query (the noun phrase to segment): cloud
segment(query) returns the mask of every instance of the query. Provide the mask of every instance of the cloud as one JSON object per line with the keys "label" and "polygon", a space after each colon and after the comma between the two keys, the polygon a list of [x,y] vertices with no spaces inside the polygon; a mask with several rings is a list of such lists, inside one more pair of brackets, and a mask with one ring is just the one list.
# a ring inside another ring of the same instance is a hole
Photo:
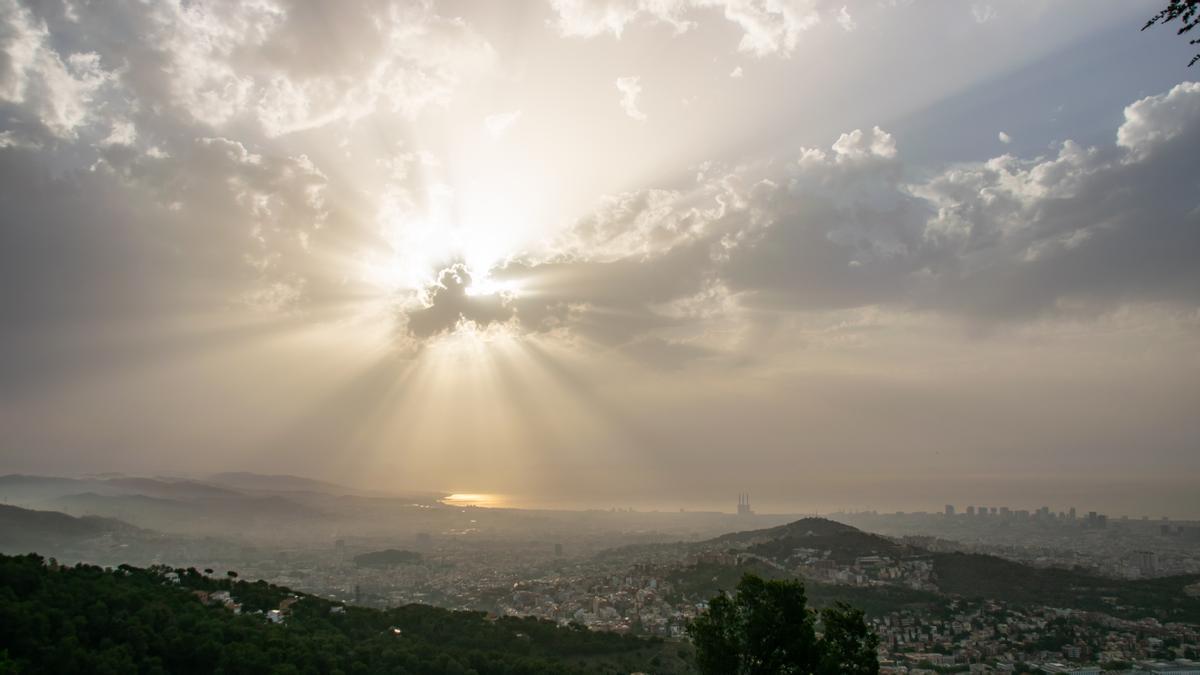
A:
{"label": "cloud", "polygon": [[97,114],[121,116],[141,126],[134,116],[185,119],[213,128],[250,121],[271,137],[358,119],[379,112],[413,117],[426,108],[446,104],[462,79],[490,68],[494,55],[489,44],[458,19],[441,17],[426,3],[403,5],[380,0],[365,0],[356,11],[328,13],[317,3],[277,0],[249,3],[96,3],[71,5],[72,12],[32,11],[11,0],[0,1],[0,48],[5,56],[0,68],[0,102],[20,104],[37,115],[47,129],[59,137],[70,137]]}
{"label": "cloud", "polygon": [[628,26],[640,20],[671,25],[677,33],[687,32],[696,25],[690,17],[708,10],[717,10],[728,21],[738,26],[742,33],[738,46],[739,51],[759,57],[774,55],[788,56],[795,50],[803,33],[820,23],[822,12],[835,12],[840,25],[847,27],[842,16],[849,17],[847,9],[835,10],[816,0],[549,0],[556,16],[555,25],[563,36],[592,38],[606,33],[620,38]]}
{"label": "cloud", "polygon": [[838,161],[851,161],[875,158],[889,159],[896,156],[896,147],[892,136],[876,126],[867,131],[857,130],[842,134],[832,147]]}
{"label": "cloud", "polygon": [[520,120],[522,113],[521,109],[508,112],[490,115],[485,120],[485,127],[493,139],[499,139]]}
{"label": "cloud", "polygon": [[13,0],[3,0],[0,4],[0,53],[4,57],[0,64],[0,102],[16,105],[28,113],[55,136],[68,139],[74,138],[78,129],[89,122],[91,115],[91,103],[101,89],[114,80],[114,73],[102,66],[100,56],[94,52],[76,52],[61,54],[50,45],[50,33],[44,22],[36,18],[31,11]]}
{"label": "cloud", "polygon": [[[317,3],[277,0],[249,3],[75,3],[67,13],[54,4],[0,1],[0,154],[8,179],[1,193],[9,216],[23,221],[2,233],[7,282],[24,277],[31,290],[23,297],[7,296],[0,304],[0,315],[42,321],[91,321],[106,310],[131,318],[172,312],[171,297],[181,311],[207,312],[232,307],[270,314],[324,307],[362,293],[362,279],[346,268],[362,253],[349,247],[386,247],[377,223],[362,217],[387,197],[411,210],[425,207],[411,171],[356,172],[355,180],[333,180],[316,163],[334,163],[328,151],[353,135],[356,121],[377,114],[407,118],[448,102],[461,81],[489,68],[494,55],[489,44],[461,19],[440,16],[430,4],[364,0],[355,11],[327,12]],[[400,125],[386,142],[354,147],[359,166],[373,166],[377,156],[399,168],[415,153],[399,151],[411,133]],[[20,254],[33,250],[56,265],[37,267]],[[277,137],[302,130],[308,136],[283,142]]]}
{"label": "cloud", "polygon": [[672,25],[677,32],[685,32],[694,25],[681,16],[688,5],[684,0],[550,0],[550,4],[556,15],[556,26],[562,35],[590,38],[606,33],[620,38],[628,25],[643,16]]}
{"label": "cloud", "polygon": [[1165,93],[1146,97],[1125,108],[1125,120],[1117,132],[1117,144],[1137,157],[1141,157],[1158,146],[1174,141],[1189,130],[1200,116],[1200,82],[1182,82]]}
{"label": "cloud", "polygon": [[645,114],[638,107],[638,99],[642,91],[639,77],[635,76],[618,77],[614,84],[621,95],[620,105],[627,116],[639,122],[647,119]]}
{"label": "cloud", "polygon": [[[264,314],[312,311],[365,294],[353,270],[358,242],[396,252],[407,272],[431,234],[417,228],[397,238],[382,226],[416,221],[440,208],[429,164],[399,143],[355,159],[382,175],[363,185],[303,143],[306,134],[323,134],[315,148],[334,148],[360,115],[406,115],[447,100],[459,82],[491,59],[488,43],[460,20],[438,16],[430,6],[373,5],[375,19],[347,11],[325,25],[308,3],[264,2],[220,12],[205,4],[116,5],[109,13],[81,3],[77,22],[0,0],[0,98],[10,121],[0,133],[0,168],[12,226],[0,233],[0,273],[7,291],[0,303],[6,326],[102,316],[151,316],[177,307],[247,307]],[[1046,157],[1001,156],[943,167],[911,167],[894,137],[879,126],[848,130],[824,146],[745,165],[701,164],[694,182],[613,194],[548,244],[485,271],[458,266],[412,270],[415,278],[438,272],[436,283],[422,291],[415,280],[398,290],[400,321],[413,336],[427,340],[465,321],[526,331],[565,333],[608,348],[697,356],[725,339],[710,328],[734,315],[762,325],[786,316],[881,307],[992,323],[1029,321],[1048,314],[1105,312],[1127,301],[1194,304],[1200,280],[1193,269],[1199,246],[1190,148],[1200,134],[1200,84],[1185,83],[1128,105],[1114,141],[1093,148],[1066,141]],[[690,3],[614,2],[606,5],[611,27],[641,18],[691,20],[693,10],[717,11],[740,28],[750,54],[782,53],[832,4],[713,1]],[[643,121],[641,78],[629,75],[615,81],[625,115]],[[471,270],[524,289],[510,295],[469,295]],[[488,116],[483,126],[498,138],[520,121],[520,110]]]}
{"label": "cloud", "polygon": [[743,68],[740,66],[736,66],[731,72],[729,76],[732,78],[737,79],[743,78],[744,76]]}
{"label": "cloud", "polygon": [[414,337],[424,339],[451,332],[463,322],[470,322],[482,327],[507,321],[513,317],[513,310],[507,298],[502,295],[471,295],[472,276],[464,264],[458,263],[446,268],[439,273],[436,282],[426,290],[422,308],[407,311],[407,328]]}
{"label": "cloud", "polygon": [[857,29],[857,23],[851,15],[847,6],[844,5],[839,11],[836,18],[838,24],[847,32],[851,32]]}
{"label": "cloud", "polygon": [[1001,130],[998,134],[998,139],[1001,143],[1006,144],[1010,144],[1012,140],[1011,136],[1007,133]]}
{"label": "cloud", "polygon": [[102,146],[132,146],[136,140],[137,136],[137,130],[133,123],[126,120],[117,120],[113,122],[110,134],[98,143]]}
{"label": "cloud", "polygon": [[998,15],[997,10],[991,4],[983,3],[974,3],[971,7],[972,16],[976,23],[982,24],[994,20]]}
{"label": "cloud", "polygon": [[[984,161],[960,163],[912,181],[894,137],[879,127],[842,133],[827,150],[804,149],[793,162],[736,166],[704,165],[691,188],[639,191],[611,197],[593,214],[578,221],[561,243],[556,257],[512,263],[501,272],[538,291],[514,300],[515,316],[527,330],[574,330],[604,345],[634,345],[645,354],[664,345],[656,340],[713,348],[697,342],[711,324],[740,311],[752,327],[757,317],[813,314],[877,307],[958,318],[981,324],[1028,322],[1047,316],[1100,314],[1129,303],[1176,303],[1195,309],[1200,295],[1200,273],[1192,263],[1200,253],[1200,211],[1194,198],[1194,174],[1185,169],[1200,133],[1200,89],[1189,85],[1131,104],[1115,144],[1093,148],[1066,141],[1049,157],[1022,158],[1004,154]],[[715,291],[723,300],[704,313],[678,311]]]}
{"label": "cloud", "polygon": [[738,46],[739,51],[761,57],[775,54],[788,55],[794,51],[802,34],[820,22],[820,13],[815,0],[801,0],[781,3],[777,0],[698,0],[701,6],[721,8],[726,19],[737,24],[744,32]]}

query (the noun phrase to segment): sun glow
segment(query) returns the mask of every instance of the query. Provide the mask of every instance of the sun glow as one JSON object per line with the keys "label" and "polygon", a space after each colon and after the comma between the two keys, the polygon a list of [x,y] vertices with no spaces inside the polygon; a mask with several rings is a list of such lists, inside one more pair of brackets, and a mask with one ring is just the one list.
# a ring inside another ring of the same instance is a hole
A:
{"label": "sun glow", "polygon": [[453,506],[471,506],[489,508],[494,508],[503,506],[505,502],[504,496],[498,494],[480,493],[454,493],[442,499],[443,503]]}
{"label": "sun glow", "polygon": [[473,279],[467,294],[475,296],[517,292],[514,283],[489,280],[490,271],[545,237],[550,226],[545,217],[546,182],[544,177],[499,147],[477,146],[455,158],[446,166],[421,164],[422,185],[416,191],[388,187],[378,198],[374,221],[379,238],[373,248],[360,256],[362,280],[385,292],[420,291],[435,283],[440,271],[454,263],[464,264]]}

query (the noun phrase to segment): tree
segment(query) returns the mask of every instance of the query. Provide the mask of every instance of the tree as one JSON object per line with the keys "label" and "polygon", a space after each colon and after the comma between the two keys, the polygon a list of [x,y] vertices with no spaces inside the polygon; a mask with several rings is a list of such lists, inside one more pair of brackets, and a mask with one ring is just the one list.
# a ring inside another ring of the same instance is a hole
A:
{"label": "tree", "polygon": [[687,628],[696,646],[696,659],[700,672],[706,675],[855,675],[877,673],[876,638],[866,625],[862,612],[840,604],[821,613],[825,636],[818,640],[815,625],[816,614],[807,608],[807,598],[803,584],[798,581],[767,581],[748,573],[740,580],[735,596],[719,595],[711,600],[707,611],[695,619]]}
{"label": "tree", "polygon": [[[1177,31],[1177,35],[1189,34],[1200,22],[1200,0],[1169,0],[1168,5],[1149,19],[1142,29],[1144,31],[1152,26],[1160,24],[1164,25],[1178,20],[1181,24]],[[1200,53],[1191,59],[1188,65],[1189,67],[1200,61]],[[1189,44],[1200,44],[1200,38],[1189,40]]]}
{"label": "tree", "polygon": [[848,675],[870,675],[879,672],[877,649],[879,637],[867,627],[863,612],[839,601],[834,606],[826,608],[821,612],[823,631],[821,664],[817,671],[827,673],[842,673]]}

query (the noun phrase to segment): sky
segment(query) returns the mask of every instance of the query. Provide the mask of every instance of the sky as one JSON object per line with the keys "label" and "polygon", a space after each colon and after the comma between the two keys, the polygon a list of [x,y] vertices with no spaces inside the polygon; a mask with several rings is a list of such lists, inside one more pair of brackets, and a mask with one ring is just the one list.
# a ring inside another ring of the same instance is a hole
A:
{"label": "sky", "polygon": [[410,2],[0,0],[0,471],[65,475],[110,471],[171,476],[233,470],[291,473],[368,487],[491,494],[514,506],[731,509],[743,491],[760,511],[939,509],[943,503],[1090,508],[1134,515],[1200,517],[1200,67],[1187,69],[1193,49],[1170,28],[1139,29],[1162,3],[1082,0],[545,0]]}

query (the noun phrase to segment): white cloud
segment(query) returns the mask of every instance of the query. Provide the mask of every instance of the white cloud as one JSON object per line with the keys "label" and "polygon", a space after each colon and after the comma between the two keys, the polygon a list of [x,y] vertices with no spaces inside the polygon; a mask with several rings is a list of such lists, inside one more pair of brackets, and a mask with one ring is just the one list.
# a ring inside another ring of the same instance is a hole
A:
{"label": "white cloud", "polygon": [[643,15],[655,20],[667,23],[673,26],[677,32],[685,32],[695,25],[681,17],[689,0],[549,0],[557,16],[556,25],[562,35],[588,38],[607,33],[620,38],[628,25]]}
{"label": "white cloud", "polygon": [[1001,130],[998,134],[998,139],[1001,143],[1006,144],[1010,144],[1012,140],[1011,136],[1007,133]]}
{"label": "white cloud", "polygon": [[0,6],[0,10],[5,28],[0,35],[0,46],[5,56],[0,73],[0,99],[12,102],[23,102],[31,72],[36,68],[47,32],[44,26],[35,26],[33,15],[14,0],[5,0]]}
{"label": "white cloud", "polygon": [[998,15],[996,10],[992,5],[984,3],[974,3],[971,8],[972,15],[976,23],[983,24],[995,19]]}
{"label": "white cloud", "polygon": [[1200,119],[1200,82],[1185,82],[1177,85],[1166,93],[1146,97],[1126,107],[1124,112],[1125,120],[1117,132],[1117,144],[1128,150],[1136,156],[1140,156],[1157,146],[1173,139]]}
{"label": "white cloud", "polygon": [[486,117],[484,124],[486,129],[493,139],[498,139],[502,136],[519,121],[522,115],[522,110],[515,110],[510,112],[494,114]]}
{"label": "white cloud", "polygon": [[851,15],[847,6],[843,5],[836,17],[837,22],[845,31],[850,32],[857,29],[857,23]]}
{"label": "white cloud", "polygon": [[[761,57],[772,55],[789,56],[798,45],[801,34],[821,22],[821,11],[818,0],[549,0],[556,15],[555,25],[563,36],[588,37],[611,34],[619,38],[629,25],[641,19],[669,24],[680,34],[696,25],[687,16],[705,10],[719,10],[725,19],[737,25],[743,33],[738,46],[739,51]],[[849,18],[848,10],[843,7],[836,17],[841,24],[843,14]]]}
{"label": "white cloud", "polygon": [[896,156],[896,148],[894,140],[890,134],[876,126],[865,132],[859,129],[841,135],[832,148],[839,160],[857,160],[875,157],[880,158],[892,158]]}
{"label": "white cloud", "polygon": [[[308,17],[304,5],[288,7],[269,1],[228,5],[158,3],[150,16],[152,44],[164,54],[172,102],[202,123],[217,127],[249,112],[269,135],[280,135],[342,121],[353,121],[380,110],[412,117],[429,106],[445,104],[464,75],[486,68],[494,57],[490,46],[460,20],[438,16],[429,5],[384,5],[371,12],[339,14],[333,26]],[[352,35],[335,49],[323,46],[334,35]]]}
{"label": "white cloud", "polygon": [[[562,295],[522,299],[515,315],[530,327],[553,315],[556,326],[595,332],[605,322],[602,342],[627,344],[669,327],[672,336],[686,335],[688,323],[722,320],[726,313],[769,309],[771,314],[885,306],[968,318],[982,323],[1015,322],[1074,312],[1103,313],[1132,299],[1182,304],[1194,311],[1200,278],[1193,261],[1200,244],[1192,174],[1182,171],[1200,134],[1200,108],[1191,108],[1192,86],[1182,86],[1131,105],[1117,146],[1087,147],[1067,140],[1049,157],[1022,158],[1009,155],[954,166],[910,183],[894,138],[880,127],[843,132],[828,150],[805,149],[797,162],[736,166],[705,165],[691,188],[639,191],[608,199],[596,213],[576,223],[570,244],[560,249],[561,262],[531,263],[512,277],[544,274],[562,282]],[[684,317],[664,309],[718,287],[727,300],[718,313]]]}
{"label": "white cloud", "polygon": [[801,34],[821,22],[816,0],[694,0],[698,6],[721,8],[725,18],[737,24],[744,31],[738,47],[739,51],[761,57],[775,54],[790,55],[798,45]]}
{"label": "white cloud", "polygon": [[127,120],[117,120],[113,122],[110,133],[107,137],[100,141],[100,146],[112,146],[116,145],[131,146],[135,142],[137,135],[136,129],[134,124]]}
{"label": "white cloud", "polygon": [[740,66],[736,66],[731,72],[729,76],[732,78],[737,79],[743,78],[744,76],[743,68]]}
{"label": "white cloud", "polygon": [[638,122],[647,120],[646,115],[638,108],[638,99],[642,91],[639,76],[626,76],[617,78],[615,85],[621,96],[620,104],[625,114]]}
{"label": "white cloud", "polygon": [[60,55],[50,43],[48,30],[44,22],[37,20],[29,10],[12,0],[5,0],[0,3],[0,51],[4,56],[0,78],[0,101],[23,105],[52,133],[61,138],[74,138],[78,129],[91,121],[92,114],[91,103],[99,90],[113,80],[114,75],[101,66],[99,54],[82,52]]}

